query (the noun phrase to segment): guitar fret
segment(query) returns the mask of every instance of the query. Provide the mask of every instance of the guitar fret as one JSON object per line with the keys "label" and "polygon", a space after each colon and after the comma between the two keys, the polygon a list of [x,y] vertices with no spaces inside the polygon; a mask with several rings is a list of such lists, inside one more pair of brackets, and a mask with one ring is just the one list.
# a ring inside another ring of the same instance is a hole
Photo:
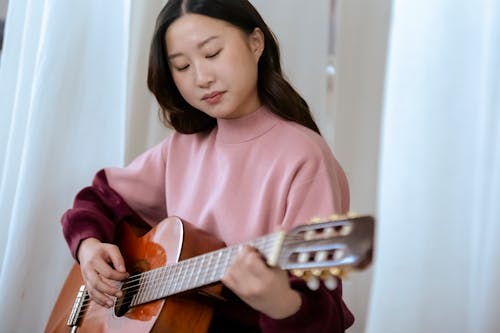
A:
{"label": "guitar fret", "polygon": [[190,286],[192,282],[193,274],[193,260],[189,260],[186,264],[186,268],[183,280],[183,289],[190,289]]}
{"label": "guitar fret", "polygon": [[160,297],[159,293],[161,285],[160,286],[161,282],[160,272],[157,270],[155,270],[154,273],[154,286],[153,299],[156,299]]}
{"label": "guitar fret", "polygon": [[181,268],[180,272],[181,272],[179,279],[179,288],[177,291],[179,292],[183,290],[185,286],[186,280],[186,271],[187,263],[181,263]]}
{"label": "guitar fret", "polygon": [[151,299],[152,281],[152,275],[150,271],[149,270],[146,274],[147,282],[145,286],[145,298],[144,296],[145,302],[146,302],[150,300]]}
{"label": "guitar fret", "polygon": [[203,281],[202,278],[202,277],[206,276],[205,271],[204,273],[205,268],[204,264],[205,258],[207,256],[201,256],[198,261],[199,261],[199,265],[198,266],[199,268],[197,273],[195,276],[195,278],[194,285],[197,286]]}
{"label": "guitar fret", "polygon": [[185,289],[185,287],[187,280],[186,275],[187,277],[187,271],[188,265],[184,264],[183,266],[182,264],[182,270],[181,268],[182,274],[181,283],[180,287],[181,287],[179,291],[181,291]]}
{"label": "guitar fret", "polygon": [[168,266],[166,270],[167,274],[167,277],[165,285],[165,290],[163,294],[163,296],[166,296],[170,294],[171,292],[171,287],[173,283],[173,275],[174,275],[172,266]]}
{"label": "guitar fret", "polygon": [[[213,260],[214,256],[215,255],[211,254],[209,255],[208,256],[208,267],[213,267]],[[212,281],[214,278],[214,269],[212,269],[207,277],[208,282],[209,281]]]}
{"label": "guitar fret", "polygon": [[171,291],[171,287],[173,279],[173,270],[171,266],[168,266],[166,270],[167,277],[165,286],[165,290],[163,294],[163,296],[169,295]]}
{"label": "guitar fret", "polygon": [[178,265],[175,266],[175,271],[173,285],[172,293],[175,293],[178,289],[179,282],[180,278],[180,271],[182,267],[181,267]]}
{"label": "guitar fret", "polygon": [[145,276],[145,274],[141,274],[140,279],[140,283],[138,293],[138,303],[141,304],[143,303],[144,295]]}
{"label": "guitar fret", "polygon": [[[220,280],[232,261],[239,251],[241,245],[235,245],[195,257],[164,267],[142,273],[139,278],[139,285],[138,292],[133,296],[132,305],[142,304],[152,300],[161,298],[206,285]],[[276,237],[275,233],[256,239],[248,243],[260,251],[266,257],[268,256]]]}
{"label": "guitar fret", "polygon": [[131,304],[130,302],[131,306],[134,306],[138,304],[137,301],[137,295],[138,297],[137,293],[134,293],[132,299]]}
{"label": "guitar fret", "polygon": [[190,280],[190,288],[196,287],[199,281],[200,276],[202,272],[201,271],[201,263],[200,265],[201,259],[196,257],[192,265]]}
{"label": "guitar fret", "polygon": [[157,285],[156,276],[156,270],[152,270],[150,276],[150,285],[149,283],[150,288],[149,288],[150,290],[148,299],[149,297],[148,301],[151,300],[155,299],[156,295],[156,289]]}
{"label": "guitar fret", "polygon": [[147,283],[146,287],[145,300],[146,302],[151,300],[153,287],[154,283],[153,282],[153,275],[151,271],[147,272]]}
{"label": "guitar fret", "polygon": [[167,269],[166,268],[162,268],[161,270],[160,279],[161,282],[159,283],[160,285],[159,296],[160,298],[165,296],[166,282],[167,282],[166,273]]}

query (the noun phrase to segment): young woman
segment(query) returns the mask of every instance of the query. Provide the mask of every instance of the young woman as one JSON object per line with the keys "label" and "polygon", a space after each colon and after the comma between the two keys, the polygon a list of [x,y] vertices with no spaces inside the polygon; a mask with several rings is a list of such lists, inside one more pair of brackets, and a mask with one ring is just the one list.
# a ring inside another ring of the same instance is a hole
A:
{"label": "young woman", "polygon": [[[105,306],[112,306],[114,297],[121,294],[113,282],[122,280],[128,277],[120,250],[113,243],[117,222],[134,219],[153,227],[167,216],[177,216],[216,236],[228,245],[243,243],[279,229],[288,229],[307,222],[314,217],[327,217],[334,213],[346,213],[350,204],[346,176],[321,136],[306,103],[284,78],[282,74],[278,45],[271,32],[254,7],[247,0],[169,0],[158,17],[150,51],[148,85],[159,102],[164,123],[175,128],[175,133],[138,157],[126,168],[106,168],[97,173],[92,185],[78,193],[73,206],[62,217],[64,234],[74,256],[80,263],[82,275],[94,301]],[[309,290],[303,280],[290,278],[287,272],[268,267],[257,250],[246,246],[235,258],[222,279],[223,284],[259,314],[257,323],[261,332],[342,332],[353,323],[353,317],[342,300],[341,284],[333,292],[321,285],[317,291]]]}

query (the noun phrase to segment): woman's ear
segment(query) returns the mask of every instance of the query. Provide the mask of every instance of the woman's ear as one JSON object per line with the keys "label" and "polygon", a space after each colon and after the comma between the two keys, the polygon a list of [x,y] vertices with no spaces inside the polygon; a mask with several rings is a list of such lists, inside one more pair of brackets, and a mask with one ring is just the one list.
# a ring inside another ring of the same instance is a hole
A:
{"label": "woman's ear", "polygon": [[258,63],[258,61],[264,50],[265,40],[264,35],[261,29],[257,27],[253,30],[253,31],[249,36],[249,46],[251,51],[254,56],[255,59]]}

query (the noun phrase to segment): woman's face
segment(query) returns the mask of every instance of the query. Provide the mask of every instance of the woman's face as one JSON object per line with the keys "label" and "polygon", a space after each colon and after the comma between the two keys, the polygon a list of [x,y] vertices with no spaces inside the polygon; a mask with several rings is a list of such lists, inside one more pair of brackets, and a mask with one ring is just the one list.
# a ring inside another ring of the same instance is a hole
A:
{"label": "woman's face", "polygon": [[169,65],[175,84],[186,101],[194,107],[215,118],[237,118],[251,113],[260,107],[260,102],[257,91],[258,61],[264,47],[264,38],[261,30],[257,28],[249,35],[227,22],[202,15],[194,14],[185,14],[172,23],[165,33]]}

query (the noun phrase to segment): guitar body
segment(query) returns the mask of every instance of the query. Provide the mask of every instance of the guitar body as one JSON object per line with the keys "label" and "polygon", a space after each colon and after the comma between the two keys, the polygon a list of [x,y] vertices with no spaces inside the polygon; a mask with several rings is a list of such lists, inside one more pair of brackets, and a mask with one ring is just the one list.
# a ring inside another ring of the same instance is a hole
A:
{"label": "guitar body", "polygon": [[[79,323],[76,332],[87,333],[165,332],[180,333],[186,332],[203,333],[208,330],[213,313],[213,309],[209,303],[200,302],[198,298],[180,294],[130,308],[123,316],[116,316],[113,308],[104,308],[91,301]],[[161,267],[224,247],[224,243],[176,217],[169,217],[147,233],[123,223],[118,230],[118,244],[125,260],[128,272],[133,274]],[[44,333],[55,333],[70,332],[67,322],[80,287],[84,283],[80,271],[79,265],[75,264],[69,274],[53,309]],[[221,289],[221,284],[205,288],[207,294],[218,294]]]}
{"label": "guitar body", "polygon": [[[118,225],[116,240],[131,276],[120,285],[124,296],[118,297],[113,308],[104,308],[89,300],[87,291],[82,286],[83,282],[78,264],[73,267],[62,289],[46,326],[45,333],[130,333],[160,332],[165,333],[207,333],[213,317],[215,326],[233,321],[238,327],[235,331],[242,332],[243,325],[253,332],[257,322],[256,312],[238,299],[232,301],[230,295],[220,295],[222,288],[220,281],[242,244],[225,247],[225,244],[207,233],[176,217],[169,217],[147,232],[137,227],[125,223]],[[334,216],[328,220],[298,226],[287,232],[280,231],[265,235],[246,243],[259,251],[270,266],[277,267],[305,280],[310,289],[317,290],[320,279],[324,281],[326,287],[333,290],[337,287],[335,277],[341,278],[350,270],[364,269],[371,263],[374,234],[374,219],[369,215],[361,216],[352,215],[345,217]]]}

